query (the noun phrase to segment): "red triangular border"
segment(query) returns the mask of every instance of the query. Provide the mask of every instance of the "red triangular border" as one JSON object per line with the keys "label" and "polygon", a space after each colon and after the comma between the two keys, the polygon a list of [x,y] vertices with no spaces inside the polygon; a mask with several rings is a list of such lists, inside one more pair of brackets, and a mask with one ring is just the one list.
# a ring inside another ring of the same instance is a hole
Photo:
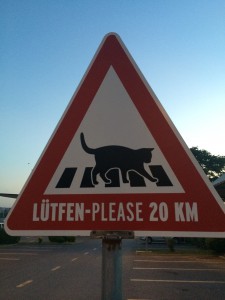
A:
{"label": "red triangular border", "polygon": [[[223,203],[197,163],[186,145],[141,73],[117,34],[109,34],[104,39],[81,83],[67,108],[43,153],[14,206],[7,218],[6,230],[11,234],[56,235],[75,232],[79,230],[139,230],[153,233],[163,233],[164,237],[176,232],[176,236],[180,235],[187,236],[225,236],[225,211]],[[47,198],[43,194],[54,173],[85,115],[110,66],[112,66],[116,72],[137,109],[142,117],[184,190],[184,194],[149,194],[135,195],[131,194],[111,195],[56,195],[47,197],[50,201],[63,202],[80,201],[89,204],[93,202],[106,203],[116,200],[125,203],[130,202],[135,203],[139,201],[143,202],[143,210],[145,215],[144,222],[137,221],[129,222],[103,222],[99,221],[93,222],[89,216],[86,222],[53,222],[49,221],[43,222],[36,222],[32,221],[33,204]],[[198,221],[175,221],[174,208],[175,202],[192,203],[196,202],[198,206]],[[168,221],[149,222],[149,202],[155,202],[158,206],[163,202],[167,204],[169,216]]]}

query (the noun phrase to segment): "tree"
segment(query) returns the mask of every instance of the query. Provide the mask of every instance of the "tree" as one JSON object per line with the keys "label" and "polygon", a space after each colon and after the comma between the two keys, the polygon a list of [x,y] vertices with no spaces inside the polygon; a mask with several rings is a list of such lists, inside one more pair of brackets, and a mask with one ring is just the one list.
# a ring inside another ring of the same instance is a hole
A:
{"label": "tree", "polygon": [[225,156],[219,156],[221,155],[216,156],[205,150],[198,149],[198,147],[193,147],[189,149],[191,150],[191,151],[199,163],[210,180],[211,181],[213,181],[219,177],[224,173],[225,173]]}

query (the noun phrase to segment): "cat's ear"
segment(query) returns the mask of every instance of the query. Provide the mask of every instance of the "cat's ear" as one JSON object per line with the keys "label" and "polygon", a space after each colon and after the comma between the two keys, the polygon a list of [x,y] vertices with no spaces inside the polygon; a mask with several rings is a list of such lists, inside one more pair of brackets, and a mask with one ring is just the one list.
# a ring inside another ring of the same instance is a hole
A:
{"label": "cat's ear", "polygon": [[155,149],[153,148],[149,148],[150,151],[153,151]]}

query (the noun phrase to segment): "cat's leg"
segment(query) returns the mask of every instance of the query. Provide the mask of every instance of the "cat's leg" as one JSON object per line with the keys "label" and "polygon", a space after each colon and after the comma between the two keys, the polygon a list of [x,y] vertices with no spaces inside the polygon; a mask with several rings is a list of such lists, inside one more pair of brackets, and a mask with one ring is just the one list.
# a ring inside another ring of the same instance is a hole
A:
{"label": "cat's leg", "polygon": [[128,174],[129,173],[125,170],[121,170],[121,172],[123,183],[129,183]]}
{"label": "cat's leg", "polygon": [[92,182],[95,186],[96,185],[98,184],[97,177],[97,176],[99,172],[98,168],[95,166],[92,170]]}
{"label": "cat's leg", "polygon": [[100,171],[100,176],[103,180],[105,183],[111,183],[111,181],[108,177],[107,179],[106,173],[108,170],[107,171],[103,170]]}
{"label": "cat's leg", "polygon": [[143,176],[152,182],[156,182],[154,183],[158,182],[158,178],[152,176],[143,168],[136,170],[139,174]]}

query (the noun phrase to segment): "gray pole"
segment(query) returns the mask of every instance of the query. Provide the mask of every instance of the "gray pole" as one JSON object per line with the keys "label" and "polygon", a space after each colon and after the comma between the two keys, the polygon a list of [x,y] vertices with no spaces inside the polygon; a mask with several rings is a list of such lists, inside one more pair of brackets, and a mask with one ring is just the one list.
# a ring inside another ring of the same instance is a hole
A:
{"label": "gray pole", "polygon": [[102,238],[102,300],[122,300],[122,238],[116,235],[115,236],[111,235],[112,236],[106,236]]}

